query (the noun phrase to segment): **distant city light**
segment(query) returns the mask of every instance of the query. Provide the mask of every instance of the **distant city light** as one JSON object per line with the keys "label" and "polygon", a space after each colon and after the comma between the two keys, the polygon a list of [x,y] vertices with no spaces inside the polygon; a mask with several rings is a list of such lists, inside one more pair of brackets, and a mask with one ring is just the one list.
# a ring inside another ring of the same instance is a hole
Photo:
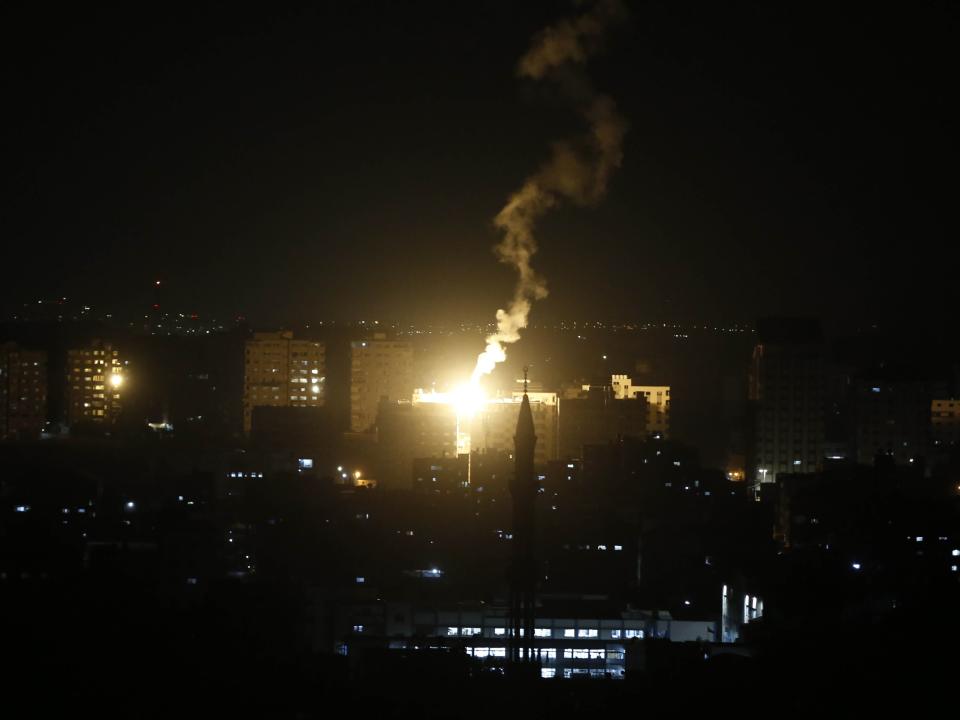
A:
{"label": "distant city light", "polygon": [[858,562],[853,562],[851,566],[855,571],[859,571],[861,568],[861,564]]}
{"label": "distant city light", "polygon": [[125,505],[125,506],[128,510],[132,510],[135,509],[135,502],[133,501],[128,501]]}

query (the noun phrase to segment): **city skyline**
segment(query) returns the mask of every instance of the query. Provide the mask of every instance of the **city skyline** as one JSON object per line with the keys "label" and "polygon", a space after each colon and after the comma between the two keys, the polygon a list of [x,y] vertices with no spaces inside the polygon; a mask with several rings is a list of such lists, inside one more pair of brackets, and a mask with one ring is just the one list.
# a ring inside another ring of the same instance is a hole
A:
{"label": "city skyline", "polygon": [[367,1],[293,6],[3,7],[0,73],[8,103],[0,303],[0,630],[12,660],[5,704],[16,716],[233,717],[532,717],[804,713],[889,710],[894,699],[925,713],[950,704],[956,665],[944,659],[960,635],[960,357],[952,171],[957,159],[951,91],[960,8],[941,2],[908,7],[619,0]]}

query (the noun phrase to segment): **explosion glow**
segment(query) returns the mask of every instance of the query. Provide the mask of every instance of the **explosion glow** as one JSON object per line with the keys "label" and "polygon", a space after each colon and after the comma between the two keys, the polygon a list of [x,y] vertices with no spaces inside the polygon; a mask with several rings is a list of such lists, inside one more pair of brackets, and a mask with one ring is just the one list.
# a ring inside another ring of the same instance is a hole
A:
{"label": "explosion glow", "polygon": [[473,416],[487,404],[492,401],[476,383],[471,382],[457,387],[452,392],[438,392],[434,391],[426,392],[420,390],[415,392],[414,403],[429,403],[449,405],[454,408],[458,417],[469,418]]}

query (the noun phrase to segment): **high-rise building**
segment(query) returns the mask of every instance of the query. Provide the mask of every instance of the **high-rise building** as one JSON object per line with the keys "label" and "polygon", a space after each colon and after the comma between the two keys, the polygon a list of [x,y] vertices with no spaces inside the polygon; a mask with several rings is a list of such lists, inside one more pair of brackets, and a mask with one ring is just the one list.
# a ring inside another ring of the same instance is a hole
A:
{"label": "high-rise building", "polygon": [[122,359],[118,350],[112,344],[94,340],[87,347],[67,350],[67,374],[66,411],[68,424],[91,423],[109,425],[117,421],[122,408],[122,398],[127,377],[127,361]]}
{"label": "high-rise building", "polygon": [[658,434],[664,438],[668,438],[670,434],[670,386],[644,386],[633,385],[630,377],[626,375],[612,375],[611,382],[615,400],[634,399],[641,396],[646,400],[647,414],[646,432],[653,434]]}
{"label": "high-rise building", "polygon": [[14,342],[0,346],[0,439],[28,439],[38,437],[46,420],[47,402],[47,357],[45,352],[28,350],[18,347]]}
{"label": "high-rise building", "polygon": [[246,341],[244,387],[244,432],[249,435],[252,429],[253,409],[257,407],[323,407],[325,400],[325,347],[323,343],[307,340],[294,340],[292,332],[282,331],[273,333],[254,333],[254,339]]}
{"label": "high-rise building", "polygon": [[751,438],[748,450],[748,479],[755,485],[774,482],[779,473],[808,473],[817,471],[823,456],[824,430],[824,393],[826,361],[820,326],[817,321],[805,319],[777,319],[758,322],[758,341],[754,348],[749,380],[749,400],[751,404]]}
{"label": "high-rise building", "polygon": [[380,400],[396,401],[409,399],[413,391],[413,351],[410,342],[387,340],[385,334],[377,334],[371,339],[351,342],[351,383],[350,392],[351,414],[350,428],[354,432],[366,432],[375,426]]}

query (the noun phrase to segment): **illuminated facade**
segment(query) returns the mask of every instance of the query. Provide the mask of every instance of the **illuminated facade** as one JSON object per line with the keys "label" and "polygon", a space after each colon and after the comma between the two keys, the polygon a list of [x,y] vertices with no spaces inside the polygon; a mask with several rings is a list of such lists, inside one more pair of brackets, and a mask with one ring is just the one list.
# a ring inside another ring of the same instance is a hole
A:
{"label": "illuminated facade", "polygon": [[243,426],[245,434],[251,434],[253,409],[257,407],[323,407],[325,400],[325,347],[323,343],[306,340],[295,340],[291,331],[272,333],[254,333],[254,338],[245,344],[244,402]]}
{"label": "illuminated facade", "polygon": [[379,333],[371,339],[351,343],[351,432],[365,432],[371,429],[376,423],[379,404],[382,399],[397,400],[410,398],[413,391],[413,349],[409,342],[387,340],[385,335]]}
{"label": "illuminated facade", "polygon": [[[713,616],[700,620],[676,620],[669,613],[631,610],[579,616],[560,615],[544,610],[533,620],[532,657],[540,666],[540,677],[623,679],[629,669],[641,670],[647,667],[642,642],[646,637],[675,642],[711,642],[719,635],[720,623]],[[420,608],[398,603],[380,603],[349,608],[342,619],[342,635],[347,638],[340,652],[358,656],[368,649],[415,650],[443,651],[455,648],[487,667],[505,668],[510,653],[508,608],[502,607]],[[736,639],[736,630],[743,622],[739,605],[731,608],[729,638]],[[742,614],[751,620],[762,616],[762,600],[749,597],[750,610]],[[759,600],[756,612],[751,604]]]}
{"label": "illuminated facade", "polygon": [[67,389],[66,398],[67,422],[71,425],[81,423],[112,424],[117,420],[122,408],[122,398],[127,377],[127,362],[122,359],[118,350],[109,344],[94,340],[88,347],[69,350],[67,354]]}
{"label": "illuminated facade", "polygon": [[660,434],[663,438],[668,438],[670,434],[670,386],[641,386],[633,385],[630,377],[626,375],[612,375],[611,382],[615,399],[619,400],[630,399],[635,399],[641,395],[647,402],[647,413],[646,432]]}
{"label": "illuminated facade", "polygon": [[0,439],[15,438],[37,438],[46,420],[47,398],[47,358],[45,352],[25,350],[12,343],[0,346]]}
{"label": "illuminated facade", "polygon": [[[502,451],[513,453],[517,414],[525,393],[516,391],[509,397],[473,398],[474,404],[467,410],[457,406],[458,400],[457,394],[427,393],[419,389],[414,392],[412,403],[414,408],[433,408],[422,411],[430,416],[446,418],[446,422],[435,426],[440,433],[432,441],[428,440],[423,449],[434,447],[443,452],[423,453],[417,456],[441,456],[450,449],[450,428],[453,427],[456,454],[464,454],[474,451]],[[534,461],[539,466],[545,466],[548,461],[556,458],[558,445],[558,403],[556,393],[531,391],[527,394],[538,441]]]}
{"label": "illuminated facade", "polygon": [[[517,414],[523,399],[523,392],[514,392],[509,399],[499,399],[486,403],[481,410],[474,415],[469,424],[470,440],[471,449],[483,451],[512,451],[514,447],[514,438],[516,431]],[[548,462],[557,458],[558,438],[558,403],[556,393],[530,391],[528,395],[534,430],[537,440],[534,457],[535,464],[539,467],[545,467]]]}

